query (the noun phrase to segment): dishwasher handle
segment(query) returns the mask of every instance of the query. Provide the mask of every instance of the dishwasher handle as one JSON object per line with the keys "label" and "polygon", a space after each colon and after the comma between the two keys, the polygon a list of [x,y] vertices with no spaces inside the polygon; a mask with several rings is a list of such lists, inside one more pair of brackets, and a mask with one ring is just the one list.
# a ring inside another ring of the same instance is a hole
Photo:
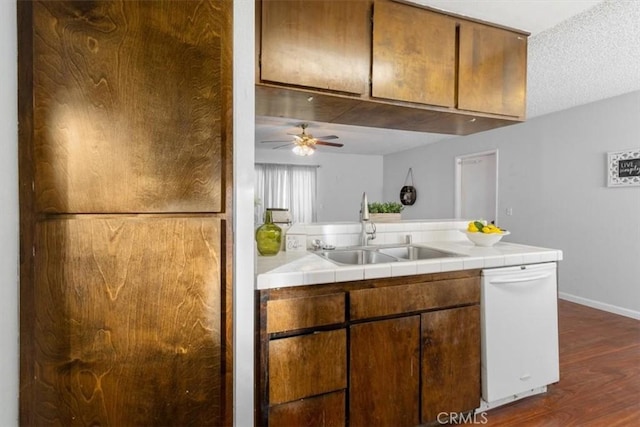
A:
{"label": "dishwasher handle", "polygon": [[491,284],[499,285],[519,283],[534,281],[545,279],[552,276],[548,272],[547,274],[519,277],[515,278],[503,279],[493,279],[488,282]]}

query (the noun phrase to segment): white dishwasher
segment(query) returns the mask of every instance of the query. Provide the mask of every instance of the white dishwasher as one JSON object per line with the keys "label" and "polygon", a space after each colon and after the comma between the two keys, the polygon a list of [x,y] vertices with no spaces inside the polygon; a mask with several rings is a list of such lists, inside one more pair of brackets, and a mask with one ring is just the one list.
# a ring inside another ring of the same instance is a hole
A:
{"label": "white dishwasher", "polygon": [[481,300],[481,325],[482,393],[484,409],[488,409],[534,394],[546,391],[546,385],[559,381],[559,361],[556,262],[483,270],[482,275]]}

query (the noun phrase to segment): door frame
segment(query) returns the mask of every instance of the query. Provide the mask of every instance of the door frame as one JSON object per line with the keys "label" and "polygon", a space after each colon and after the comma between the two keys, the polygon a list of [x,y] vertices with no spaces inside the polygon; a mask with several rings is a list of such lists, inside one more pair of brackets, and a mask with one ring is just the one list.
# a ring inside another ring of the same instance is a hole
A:
{"label": "door frame", "polygon": [[455,174],[455,185],[454,208],[454,212],[455,218],[459,219],[461,218],[462,196],[462,161],[470,158],[486,156],[494,153],[496,162],[495,163],[495,221],[498,222],[498,210],[499,196],[498,187],[499,177],[498,173],[499,167],[499,150],[496,149],[484,151],[456,156],[454,160]]}

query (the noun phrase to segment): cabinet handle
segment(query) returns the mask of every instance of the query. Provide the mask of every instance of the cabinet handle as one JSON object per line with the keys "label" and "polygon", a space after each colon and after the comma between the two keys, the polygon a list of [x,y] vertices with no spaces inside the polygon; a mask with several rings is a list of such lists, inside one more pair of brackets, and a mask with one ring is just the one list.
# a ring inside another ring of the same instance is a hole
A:
{"label": "cabinet handle", "polygon": [[508,279],[498,279],[490,280],[489,284],[506,284],[526,282],[539,280],[547,278],[551,276],[550,274],[543,274],[545,275],[530,276],[518,278]]}

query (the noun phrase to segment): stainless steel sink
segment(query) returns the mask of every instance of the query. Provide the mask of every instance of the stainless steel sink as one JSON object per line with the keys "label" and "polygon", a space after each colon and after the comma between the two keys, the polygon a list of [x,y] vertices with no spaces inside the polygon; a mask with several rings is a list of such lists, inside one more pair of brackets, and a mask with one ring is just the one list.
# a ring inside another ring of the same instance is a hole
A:
{"label": "stainless steel sink", "polygon": [[318,255],[339,264],[352,265],[375,264],[379,263],[398,262],[397,258],[382,253],[375,250],[363,249],[347,249],[343,250],[339,249],[337,250],[330,250],[315,252]]}
{"label": "stainless steel sink", "polygon": [[420,246],[408,245],[401,245],[399,246],[366,247],[346,249],[326,250],[314,252],[318,255],[335,263],[345,265],[358,265],[397,262],[441,258],[458,257],[463,255]]}
{"label": "stainless steel sink", "polygon": [[403,246],[389,247],[384,247],[377,250],[381,253],[392,256],[404,260],[420,260],[440,258],[458,257],[462,255],[430,248],[410,245],[401,245]]}

